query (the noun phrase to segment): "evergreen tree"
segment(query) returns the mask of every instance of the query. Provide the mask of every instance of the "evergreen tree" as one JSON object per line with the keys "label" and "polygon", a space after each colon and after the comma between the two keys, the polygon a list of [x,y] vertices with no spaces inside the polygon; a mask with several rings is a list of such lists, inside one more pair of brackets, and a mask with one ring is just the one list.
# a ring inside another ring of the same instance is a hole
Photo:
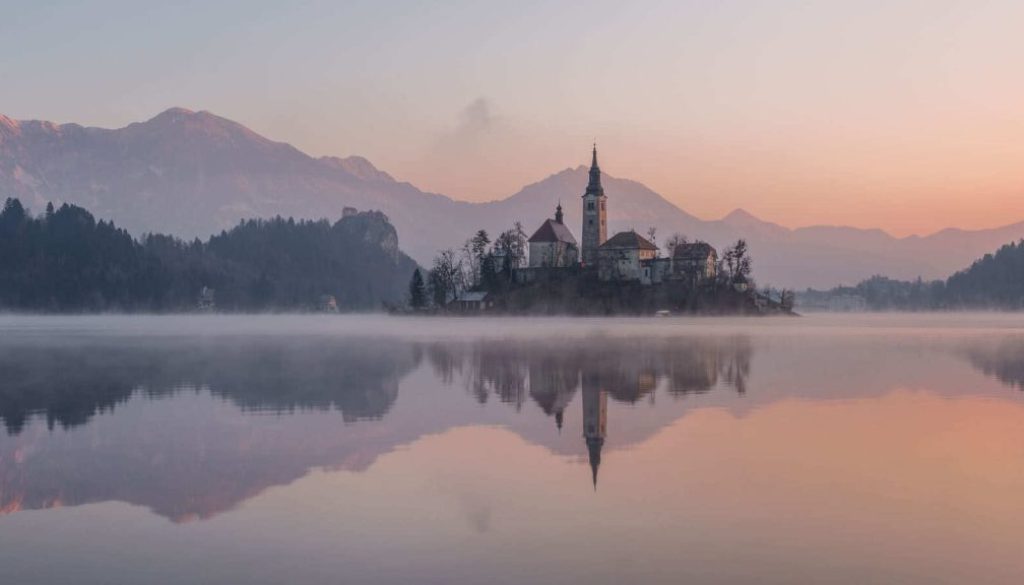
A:
{"label": "evergreen tree", "polygon": [[173,237],[151,234],[139,242],[107,220],[96,221],[86,209],[66,204],[55,210],[50,204],[41,218],[32,218],[17,199],[7,199],[0,214],[0,309],[22,309],[55,311],[138,310],[193,310],[203,286],[216,290],[217,307],[225,310],[312,309],[323,295],[333,295],[344,309],[372,309],[405,302],[409,274],[417,265],[398,250],[397,235],[384,214],[377,212],[355,213],[336,222],[286,219],[248,220],[206,241],[184,242]]}
{"label": "evergreen tree", "polygon": [[409,286],[409,303],[411,307],[416,310],[420,310],[426,306],[427,296],[426,285],[419,269],[414,270]]}

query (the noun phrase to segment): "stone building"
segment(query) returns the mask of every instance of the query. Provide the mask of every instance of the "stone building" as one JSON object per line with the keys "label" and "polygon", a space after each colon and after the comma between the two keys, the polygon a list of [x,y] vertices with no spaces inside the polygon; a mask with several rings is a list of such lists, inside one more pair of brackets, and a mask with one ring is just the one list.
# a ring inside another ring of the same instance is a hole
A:
{"label": "stone building", "polygon": [[656,257],[641,261],[641,283],[646,285],[655,284],[660,284],[671,277],[672,258]]}
{"label": "stone building", "polygon": [[698,283],[715,279],[717,272],[717,251],[710,245],[703,242],[680,244],[674,248],[672,262],[672,273],[675,278],[688,280],[694,283]]}
{"label": "stone building", "polygon": [[654,259],[657,255],[658,247],[651,242],[633,231],[619,233],[603,243],[598,250],[598,275],[600,280],[607,281],[621,281],[642,280],[644,275],[642,262]]}
{"label": "stone building", "polygon": [[589,181],[583,197],[582,232],[582,262],[584,266],[595,266],[598,261],[598,249],[607,240],[607,201],[600,179],[600,170],[597,163],[596,144],[593,149],[592,164],[589,173]]}
{"label": "stone building", "polygon": [[529,268],[562,268],[576,266],[579,261],[579,251],[577,243],[571,231],[564,225],[562,208],[560,204],[556,207],[555,218],[546,220],[528,240],[529,248]]}

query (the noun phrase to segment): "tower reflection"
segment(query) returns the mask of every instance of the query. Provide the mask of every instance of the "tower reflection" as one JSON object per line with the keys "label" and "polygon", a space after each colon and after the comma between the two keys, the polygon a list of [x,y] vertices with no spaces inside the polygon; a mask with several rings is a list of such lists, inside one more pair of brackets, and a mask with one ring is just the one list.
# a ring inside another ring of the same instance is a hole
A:
{"label": "tower reflection", "polygon": [[582,385],[583,433],[588,453],[589,463],[591,468],[593,487],[597,488],[598,471],[601,461],[601,454],[607,431],[607,405],[608,393],[600,386],[600,377],[591,375],[584,375]]}

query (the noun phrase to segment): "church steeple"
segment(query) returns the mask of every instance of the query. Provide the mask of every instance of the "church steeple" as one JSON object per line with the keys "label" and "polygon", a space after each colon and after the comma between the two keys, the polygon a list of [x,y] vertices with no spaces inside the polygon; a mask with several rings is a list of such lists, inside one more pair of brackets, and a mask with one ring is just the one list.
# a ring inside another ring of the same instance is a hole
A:
{"label": "church steeple", "polygon": [[601,453],[605,440],[607,425],[607,392],[601,388],[601,381],[599,376],[594,373],[583,373],[582,378],[582,397],[584,438],[588,453],[588,457],[592,473],[593,488],[596,492],[598,470],[601,463]]}
{"label": "church steeple", "polygon": [[607,218],[606,199],[601,182],[601,173],[597,159],[596,142],[592,151],[592,163],[589,173],[589,180],[585,192],[582,197],[583,208],[582,221],[582,244],[581,248],[582,264],[586,267],[597,267],[598,249],[607,239]]}
{"label": "church steeple", "polygon": [[563,224],[563,213],[562,208],[560,200],[556,208],[555,218],[555,222],[559,224]]}
{"label": "church steeple", "polygon": [[598,475],[598,471],[601,461],[601,453],[604,441],[604,438],[587,438],[586,443],[588,450],[589,461],[592,472],[592,479],[594,490],[596,490]]}
{"label": "church steeple", "polygon": [[589,180],[585,195],[591,195],[604,196],[603,188],[601,184],[601,174],[597,159],[596,142],[593,147],[592,156],[592,164],[589,173]]}

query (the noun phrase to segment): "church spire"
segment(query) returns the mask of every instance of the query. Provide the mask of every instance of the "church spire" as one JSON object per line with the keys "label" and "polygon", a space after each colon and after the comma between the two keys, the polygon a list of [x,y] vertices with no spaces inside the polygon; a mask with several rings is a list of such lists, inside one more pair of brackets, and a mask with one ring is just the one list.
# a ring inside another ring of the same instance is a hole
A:
{"label": "church spire", "polygon": [[555,222],[559,224],[563,224],[563,213],[562,208],[560,200],[556,208],[555,218]]}
{"label": "church spire", "polygon": [[598,475],[598,471],[601,461],[601,453],[604,442],[604,437],[590,437],[586,439],[586,443],[588,450],[589,461],[592,472],[593,489],[596,490]]}
{"label": "church spire", "polygon": [[604,196],[603,188],[601,184],[601,174],[597,159],[596,141],[593,146],[592,157],[592,164],[589,173],[589,182],[585,194],[591,194],[600,196]]}

